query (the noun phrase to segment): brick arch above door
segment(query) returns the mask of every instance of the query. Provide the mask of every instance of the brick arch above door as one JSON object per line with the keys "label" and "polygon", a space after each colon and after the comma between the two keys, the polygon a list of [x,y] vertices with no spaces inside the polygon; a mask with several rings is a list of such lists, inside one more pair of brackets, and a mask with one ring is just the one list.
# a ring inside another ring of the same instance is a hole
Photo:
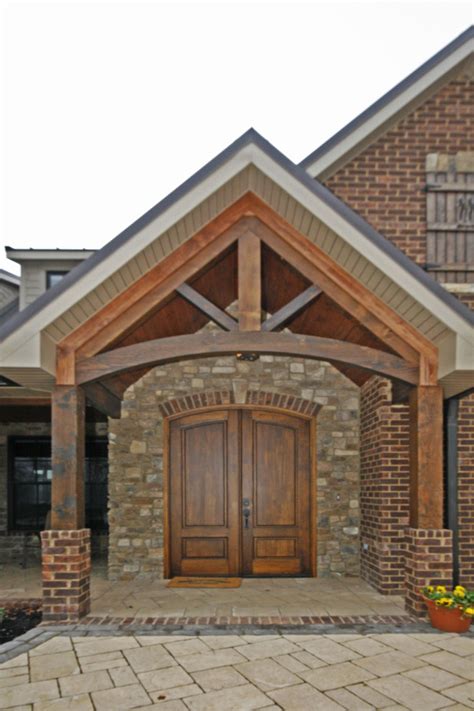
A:
{"label": "brick arch above door", "polygon": [[269,407],[295,413],[309,417],[314,417],[322,406],[318,403],[292,395],[264,390],[249,390],[244,391],[242,398],[237,397],[233,390],[223,390],[205,391],[182,396],[177,398],[173,398],[159,404],[159,410],[164,417],[171,417],[187,412],[217,406],[224,406],[236,404],[263,407]]}

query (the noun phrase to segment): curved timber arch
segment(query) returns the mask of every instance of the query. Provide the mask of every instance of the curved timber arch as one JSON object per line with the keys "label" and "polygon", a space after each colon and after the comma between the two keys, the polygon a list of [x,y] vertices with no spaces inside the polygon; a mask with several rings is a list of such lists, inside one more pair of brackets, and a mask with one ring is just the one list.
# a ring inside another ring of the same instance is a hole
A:
{"label": "curved timber arch", "polygon": [[76,365],[76,384],[85,385],[117,374],[163,363],[209,356],[217,356],[240,353],[247,354],[293,356],[351,365],[413,385],[418,384],[419,378],[418,368],[397,356],[371,348],[333,339],[298,334],[251,331],[243,331],[202,333],[151,340],[113,350],[79,361]]}

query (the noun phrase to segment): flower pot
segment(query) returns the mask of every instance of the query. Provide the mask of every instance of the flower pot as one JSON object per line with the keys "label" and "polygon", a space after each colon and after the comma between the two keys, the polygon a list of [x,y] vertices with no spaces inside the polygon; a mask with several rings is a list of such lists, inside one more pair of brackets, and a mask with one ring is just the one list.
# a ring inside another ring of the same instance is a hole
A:
{"label": "flower pot", "polygon": [[462,611],[457,608],[449,608],[438,606],[431,600],[423,598],[428,610],[431,623],[433,627],[446,632],[460,633],[468,631],[471,624],[472,617],[462,616]]}

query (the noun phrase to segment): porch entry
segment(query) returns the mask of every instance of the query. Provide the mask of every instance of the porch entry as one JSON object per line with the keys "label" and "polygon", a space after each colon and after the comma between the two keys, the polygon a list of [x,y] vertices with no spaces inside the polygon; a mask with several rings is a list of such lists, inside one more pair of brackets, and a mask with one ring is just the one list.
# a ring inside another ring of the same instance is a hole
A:
{"label": "porch entry", "polygon": [[282,575],[310,574],[315,571],[312,562],[315,536],[311,522],[315,517],[313,496],[310,436],[311,421],[298,416],[268,410],[229,408],[190,414],[171,420],[169,430],[169,575],[223,576]]}

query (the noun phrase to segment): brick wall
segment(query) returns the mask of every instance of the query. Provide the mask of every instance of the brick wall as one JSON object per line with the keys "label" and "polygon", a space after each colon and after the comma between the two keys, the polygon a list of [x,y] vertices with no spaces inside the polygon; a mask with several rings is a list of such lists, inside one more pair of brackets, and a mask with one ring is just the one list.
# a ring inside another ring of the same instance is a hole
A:
{"label": "brick wall", "polygon": [[390,594],[403,593],[405,578],[405,535],[409,520],[409,419],[407,406],[395,406],[391,404],[391,384],[386,380],[374,375],[361,389],[360,435],[361,477],[360,503],[361,509],[361,575],[380,592]]}
{"label": "brick wall", "polygon": [[317,403],[322,406],[317,418],[318,479],[317,486],[318,529],[317,534],[318,575],[359,574],[359,389],[329,364],[301,359],[269,356],[262,356],[254,363],[238,361],[234,356],[175,363],[155,368],[127,390],[123,402],[121,420],[110,420],[109,449],[109,524],[110,528],[109,573],[111,578],[158,578],[163,576],[163,505],[162,495],[163,440],[161,403],[187,395],[196,398],[206,392],[234,391],[236,402],[245,402],[246,391],[262,391],[287,395]]}
{"label": "brick wall", "polygon": [[428,153],[454,153],[467,150],[474,145],[474,123],[472,119],[472,107],[474,103],[474,82],[467,76],[460,76],[446,86],[354,158],[327,181],[327,186],[338,196],[415,261],[422,263],[426,262],[425,251],[426,225],[425,160]]}
{"label": "brick wall", "polygon": [[459,404],[458,435],[458,491],[459,507],[458,511],[459,541],[460,583],[474,589],[474,393],[467,398],[461,400]]}

